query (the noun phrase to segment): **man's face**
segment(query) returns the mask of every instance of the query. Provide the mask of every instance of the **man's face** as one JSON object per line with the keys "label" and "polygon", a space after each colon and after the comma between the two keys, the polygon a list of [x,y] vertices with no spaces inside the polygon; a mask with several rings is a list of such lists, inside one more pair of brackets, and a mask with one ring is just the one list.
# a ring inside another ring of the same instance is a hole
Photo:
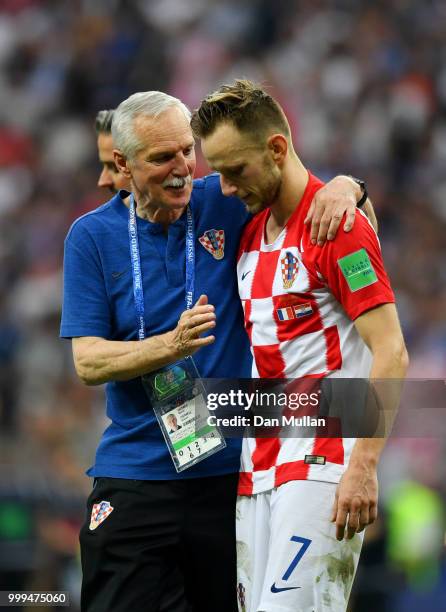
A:
{"label": "man's face", "polygon": [[176,428],[177,426],[177,420],[175,416],[176,415],[169,415],[168,418],[169,426],[172,428]]}
{"label": "man's face", "polygon": [[102,170],[97,183],[98,187],[107,188],[113,193],[115,193],[121,189],[130,190],[128,179],[118,171],[114,161],[113,149],[114,149],[112,134],[99,133],[97,139],[98,155],[102,166]]}
{"label": "man's face", "polygon": [[127,161],[127,166],[131,172],[132,182],[139,204],[154,206],[171,211],[185,208],[191,197],[193,176],[196,164],[195,153],[195,144],[189,122],[182,111],[178,108],[172,106],[156,118],[140,116],[135,119],[135,132],[139,141],[145,144],[144,148],[139,151],[133,159]]}
{"label": "man's face", "polygon": [[224,195],[238,197],[244,202],[249,212],[256,214],[271,204],[278,194],[281,183],[281,172],[272,159],[267,145],[262,146],[255,138],[241,132],[230,123],[221,123],[212,134],[202,139],[201,144],[203,153],[211,168],[219,172],[222,191]]}

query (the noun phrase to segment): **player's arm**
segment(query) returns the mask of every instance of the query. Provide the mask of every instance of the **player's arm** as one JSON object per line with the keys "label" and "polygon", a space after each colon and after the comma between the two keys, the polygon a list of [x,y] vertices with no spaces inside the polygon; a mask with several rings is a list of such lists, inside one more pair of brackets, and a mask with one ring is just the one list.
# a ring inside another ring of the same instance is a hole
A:
{"label": "player's arm", "polygon": [[[348,232],[353,228],[355,221],[355,213],[357,205],[363,194],[361,187],[352,177],[345,175],[338,175],[316,192],[305,220],[306,225],[311,222],[310,237],[313,243],[322,246],[326,239],[333,240],[337,233],[342,219],[345,213],[344,231]],[[378,228],[376,216],[371,202],[368,197],[362,208],[377,233]]]}
{"label": "player's arm", "polygon": [[208,304],[206,296],[202,295],[192,309],[183,312],[175,329],[171,331],[139,341],[115,341],[93,336],[76,337],[72,339],[72,345],[75,368],[78,375],[83,382],[88,385],[95,385],[114,380],[128,380],[157,369],[193,353],[202,347],[213,343],[215,339],[214,335],[201,336],[215,327],[215,315],[214,306]]}
{"label": "player's arm", "polygon": [[[377,516],[378,487],[377,474],[377,466],[379,458],[386,441],[386,437],[358,439],[355,443],[347,469],[342,477],[337,489],[333,510],[332,521],[336,523],[336,536],[339,541],[345,536],[350,539],[356,532],[360,532],[369,524],[373,523]],[[395,379],[395,385],[383,387],[378,384],[374,388],[380,404],[381,416],[390,415],[392,422],[398,405],[400,385],[398,382],[405,377],[408,365],[408,356],[400,326],[396,309],[394,304],[388,303],[376,307],[360,315],[355,321],[355,326],[359,334],[371,351],[373,358],[370,376],[372,386],[375,379]]]}

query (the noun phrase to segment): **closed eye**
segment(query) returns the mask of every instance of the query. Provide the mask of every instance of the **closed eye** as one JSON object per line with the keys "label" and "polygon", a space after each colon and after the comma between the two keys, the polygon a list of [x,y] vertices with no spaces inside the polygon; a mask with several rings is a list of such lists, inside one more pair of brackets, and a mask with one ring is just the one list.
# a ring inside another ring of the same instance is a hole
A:
{"label": "closed eye", "polygon": [[224,174],[229,176],[232,177],[239,177],[241,176],[243,172],[245,167],[244,165],[240,165],[232,168],[227,169]]}

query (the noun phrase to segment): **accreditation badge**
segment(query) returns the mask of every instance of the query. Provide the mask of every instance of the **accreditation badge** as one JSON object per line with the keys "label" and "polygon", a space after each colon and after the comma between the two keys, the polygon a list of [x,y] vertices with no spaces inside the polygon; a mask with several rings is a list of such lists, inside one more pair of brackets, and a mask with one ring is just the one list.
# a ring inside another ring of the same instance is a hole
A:
{"label": "accreditation badge", "polygon": [[177,472],[181,472],[226,447],[226,442],[218,427],[208,425],[209,411],[207,405],[205,388],[200,378],[192,357],[188,357],[182,360],[142,377],[143,385],[150,400]]}

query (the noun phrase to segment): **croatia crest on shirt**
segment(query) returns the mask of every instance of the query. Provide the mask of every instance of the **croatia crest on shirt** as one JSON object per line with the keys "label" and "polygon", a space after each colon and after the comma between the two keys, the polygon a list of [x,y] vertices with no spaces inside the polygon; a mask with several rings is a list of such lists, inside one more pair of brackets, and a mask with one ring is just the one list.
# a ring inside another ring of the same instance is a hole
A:
{"label": "croatia crest on shirt", "polygon": [[108,501],[102,501],[93,505],[91,514],[91,518],[90,522],[89,529],[92,530],[96,529],[111,513],[114,509]]}
{"label": "croatia crest on shirt", "polygon": [[298,259],[288,250],[281,259],[281,266],[283,285],[285,289],[289,289],[293,284],[296,278],[298,270]]}
{"label": "croatia crest on shirt", "polygon": [[200,238],[199,236],[199,241],[201,244],[215,259],[220,260],[224,257],[225,235],[223,228],[219,230],[213,229],[204,232],[204,233]]}

